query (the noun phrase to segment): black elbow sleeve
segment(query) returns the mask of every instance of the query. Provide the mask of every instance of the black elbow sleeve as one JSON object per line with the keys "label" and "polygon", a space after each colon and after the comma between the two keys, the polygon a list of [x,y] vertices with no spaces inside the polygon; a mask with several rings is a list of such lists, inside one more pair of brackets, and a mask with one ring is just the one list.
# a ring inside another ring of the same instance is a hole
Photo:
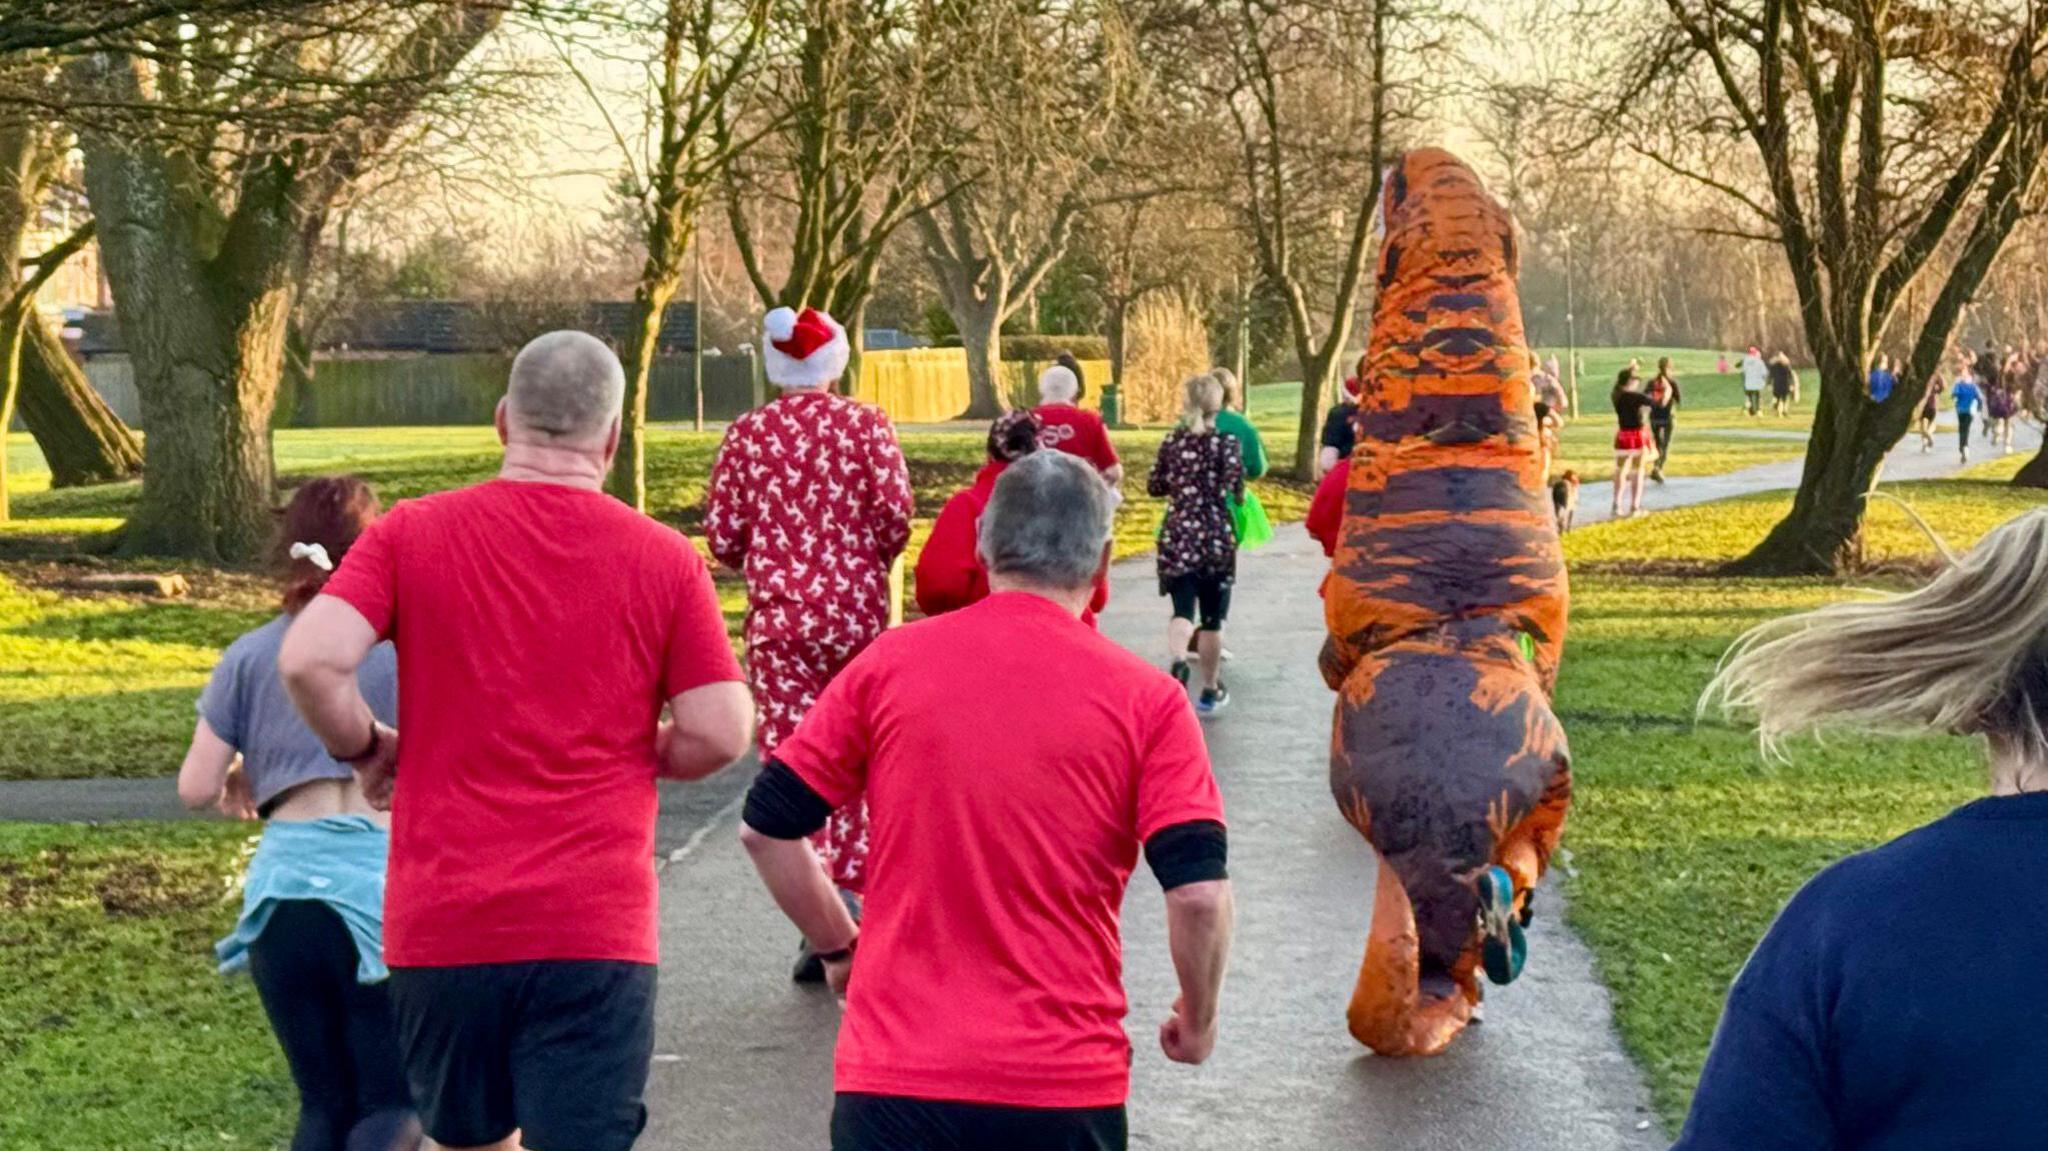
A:
{"label": "black elbow sleeve", "polygon": [[1210,820],[1197,820],[1175,824],[1162,829],[1145,842],[1144,849],[1147,863],[1163,889],[1168,890],[1194,883],[1227,879],[1227,831],[1221,823]]}
{"label": "black elbow sleeve", "polygon": [[743,821],[750,828],[773,839],[794,840],[810,835],[824,826],[832,811],[832,806],[785,764],[772,759],[750,787],[744,803]]}

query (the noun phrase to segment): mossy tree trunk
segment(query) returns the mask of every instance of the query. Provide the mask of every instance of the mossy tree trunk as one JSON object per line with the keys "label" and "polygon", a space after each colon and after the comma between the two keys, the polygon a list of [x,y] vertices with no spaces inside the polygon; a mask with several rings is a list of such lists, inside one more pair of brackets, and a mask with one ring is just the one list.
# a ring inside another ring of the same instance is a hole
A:
{"label": "mossy tree trunk", "polygon": [[31,315],[24,330],[19,363],[19,415],[46,459],[55,487],[79,486],[133,479],[141,473],[144,454],[137,436],[106,403],[48,325]]}
{"label": "mossy tree trunk", "polygon": [[144,486],[139,504],[122,532],[120,549],[130,554],[178,555],[218,562],[251,560],[260,554],[270,535],[275,479],[268,428],[284,366],[286,335],[293,304],[301,222],[288,202],[293,181],[281,160],[246,178],[233,218],[222,218],[178,183],[171,162],[89,131],[84,138],[86,184],[102,232],[102,250],[131,360],[146,428]]}
{"label": "mossy tree trunk", "polygon": [[[276,483],[270,434],[297,294],[330,211],[394,145],[402,129],[505,15],[501,5],[426,6],[406,31],[359,54],[337,51],[353,65],[294,85],[316,90],[322,82],[346,89],[333,103],[296,104],[296,91],[261,89],[277,79],[266,67],[253,67],[249,107],[275,95],[279,118],[255,124],[231,123],[243,145],[224,168],[218,119],[190,122],[174,75],[167,85],[155,53],[108,51],[71,57],[62,65],[71,90],[128,113],[79,125],[85,182],[147,426],[143,496],[121,535],[121,550],[233,563],[256,558],[268,542]],[[298,52],[303,27],[255,22],[198,29],[209,45],[259,60],[280,48]]]}

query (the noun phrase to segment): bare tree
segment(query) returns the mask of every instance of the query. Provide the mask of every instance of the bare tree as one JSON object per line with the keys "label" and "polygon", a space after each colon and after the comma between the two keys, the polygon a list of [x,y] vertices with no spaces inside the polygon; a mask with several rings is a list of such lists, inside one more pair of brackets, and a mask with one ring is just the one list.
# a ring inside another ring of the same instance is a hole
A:
{"label": "bare tree", "polygon": [[1116,4],[1050,4],[1039,0],[1003,0],[959,8],[958,19],[934,30],[946,37],[945,123],[932,129],[952,135],[955,145],[942,151],[923,190],[925,209],[915,217],[925,262],[966,352],[970,395],[967,417],[990,418],[1007,405],[997,378],[1002,326],[1028,300],[1067,248],[1080,217],[1091,207],[1116,199],[1143,199],[1157,193],[1139,185],[1106,192],[1103,179],[1134,135],[1137,93],[1128,34]]}
{"label": "bare tree", "polygon": [[[1724,196],[1745,218],[1735,231],[1778,245],[1796,286],[1800,323],[1823,384],[1794,509],[1736,567],[1759,575],[1830,572],[1858,561],[1865,502],[1887,451],[1901,437],[1966,308],[2021,217],[2039,198],[2041,155],[2048,146],[2048,20],[2037,0],[1892,0],[1888,3],[1818,3],[1811,0],[1664,0],[1661,17],[1645,30],[1639,70],[1625,78],[1612,116],[1649,159]],[[1862,382],[1881,343],[1905,346],[1903,385],[1883,404],[1870,402]],[[1730,178],[1723,154],[1732,141],[1746,141],[1762,169],[1757,185]]]}
{"label": "bare tree", "polygon": [[65,68],[85,162],[85,180],[149,429],[142,500],[122,533],[123,550],[218,559],[253,558],[268,540],[274,480],[269,432],[296,295],[330,212],[397,143],[504,13],[496,3],[416,2],[328,4],[291,20],[268,14],[194,24],[171,19],[135,26],[118,42],[68,61]]}
{"label": "bare tree", "polygon": [[1191,191],[1121,200],[1091,212],[1081,227],[1079,247],[1087,252],[1083,273],[1101,306],[1113,382],[1123,384],[1131,314],[1139,305],[1156,294],[1177,291],[1188,297],[1207,299],[1225,287],[1239,263],[1238,239],[1228,203]]}
{"label": "bare tree", "polygon": [[927,4],[910,0],[779,0],[771,10],[768,43],[772,58],[740,100],[730,100],[718,118],[719,149],[731,152],[735,138],[759,137],[727,165],[725,186],[731,238],[762,306],[822,306],[842,322],[853,348],[848,375],[858,374],[866,311],[889,240],[925,202],[920,197],[939,157],[937,143],[927,135],[931,93],[942,73],[934,27],[958,18],[972,3]]}
{"label": "bare tree", "polygon": [[[112,414],[37,314],[35,304],[38,292],[66,261],[92,241],[94,227],[89,220],[40,253],[27,253],[23,247],[63,170],[69,140],[55,125],[32,117],[8,115],[0,123],[0,432],[10,425],[18,406],[50,465],[54,482],[64,485],[127,478],[140,469],[140,447],[131,431]],[[6,453],[0,451],[0,522],[9,517]]]}
{"label": "bare tree", "polygon": [[1214,36],[1225,64],[1220,85],[1239,148],[1242,207],[1261,275],[1283,301],[1304,381],[1294,464],[1298,475],[1312,475],[1325,399],[1332,394],[1362,297],[1384,167],[1395,151],[1394,132],[1406,111],[1394,71],[1395,39],[1417,13],[1390,0],[1368,0],[1361,4],[1238,0],[1219,14]]}
{"label": "bare tree", "polygon": [[747,141],[719,128],[722,121],[745,120],[744,113],[725,106],[756,66],[767,27],[771,0],[660,0],[650,14],[628,13],[628,19],[658,25],[662,33],[653,59],[647,62],[652,82],[646,97],[644,137],[636,147],[606,109],[615,99],[565,51],[562,58],[606,117],[621,152],[625,173],[618,189],[631,214],[633,229],[645,255],[634,291],[634,308],[625,350],[626,392],[619,456],[608,481],[609,491],[638,510],[646,511],[645,434],[648,383],[655,365],[663,319],[682,282],[684,260],[695,238],[701,209],[715,192],[727,162]]}

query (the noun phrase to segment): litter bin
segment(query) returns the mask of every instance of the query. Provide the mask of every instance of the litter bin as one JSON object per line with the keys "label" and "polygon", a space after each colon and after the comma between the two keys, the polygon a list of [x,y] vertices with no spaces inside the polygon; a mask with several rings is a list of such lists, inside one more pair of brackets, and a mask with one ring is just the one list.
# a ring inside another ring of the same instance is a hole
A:
{"label": "litter bin", "polygon": [[1113,383],[1103,387],[1100,402],[1100,414],[1105,424],[1112,428],[1121,426],[1119,387]]}

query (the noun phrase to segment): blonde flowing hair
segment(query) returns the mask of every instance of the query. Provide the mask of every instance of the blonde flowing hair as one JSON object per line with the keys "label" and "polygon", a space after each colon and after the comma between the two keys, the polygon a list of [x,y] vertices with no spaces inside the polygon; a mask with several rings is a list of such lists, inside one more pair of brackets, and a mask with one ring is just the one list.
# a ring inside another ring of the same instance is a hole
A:
{"label": "blonde flowing hair", "polygon": [[2020,773],[2048,762],[2048,739],[2040,718],[2048,704],[2048,508],[2023,514],[2003,524],[1927,585],[1908,593],[1835,604],[1764,623],[1741,636],[1726,654],[1700,702],[1700,713],[1753,714],[1765,753],[1778,754],[1784,738],[1832,727],[1905,734],[1934,732],[1987,737],[1999,768]]}
{"label": "blonde flowing hair", "polygon": [[1203,373],[1186,378],[1183,385],[1184,401],[1181,418],[1182,426],[1198,432],[1214,431],[1215,418],[1222,405],[1224,389],[1220,380],[1212,373]]}

